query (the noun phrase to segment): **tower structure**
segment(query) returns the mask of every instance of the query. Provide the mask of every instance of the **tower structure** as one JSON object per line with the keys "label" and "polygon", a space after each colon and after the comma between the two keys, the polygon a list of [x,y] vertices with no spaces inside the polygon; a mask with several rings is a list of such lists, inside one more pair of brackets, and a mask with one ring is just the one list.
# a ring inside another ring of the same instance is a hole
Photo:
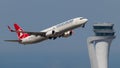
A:
{"label": "tower structure", "polygon": [[93,30],[95,34],[94,36],[88,37],[87,41],[88,47],[89,56],[90,58],[91,68],[108,68],[108,64],[109,56],[110,45],[112,41],[115,37],[115,33],[113,28],[114,24],[108,23],[97,23],[93,25]]}

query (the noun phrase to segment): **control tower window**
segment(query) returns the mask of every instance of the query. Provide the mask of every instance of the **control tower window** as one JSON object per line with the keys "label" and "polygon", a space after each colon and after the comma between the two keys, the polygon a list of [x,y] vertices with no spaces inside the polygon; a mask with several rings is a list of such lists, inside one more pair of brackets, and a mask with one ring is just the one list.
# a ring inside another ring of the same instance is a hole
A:
{"label": "control tower window", "polygon": [[113,27],[111,26],[94,26],[94,29],[113,29]]}
{"label": "control tower window", "polygon": [[96,33],[96,36],[113,36],[115,34],[113,33]]}

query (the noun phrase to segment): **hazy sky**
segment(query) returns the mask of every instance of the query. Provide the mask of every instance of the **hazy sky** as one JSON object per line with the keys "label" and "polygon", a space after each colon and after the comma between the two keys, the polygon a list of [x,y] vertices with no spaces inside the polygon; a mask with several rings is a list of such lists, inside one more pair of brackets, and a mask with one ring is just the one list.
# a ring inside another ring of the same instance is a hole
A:
{"label": "hazy sky", "polygon": [[[101,22],[99,23],[105,22],[109,22],[115,24],[114,28],[116,32],[116,39],[114,39],[112,44],[111,46],[110,55],[109,68],[120,68],[120,48],[119,44],[120,36],[119,29],[120,31],[120,0],[48,0],[0,0],[0,34],[0,68],[90,68],[90,65],[89,60],[87,47],[86,40],[88,37],[94,35],[92,31],[92,26],[94,23]],[[39,31],[43,29],[62,22],[75,17],[84,17],[90,20],[89,21],[88,23],[87,23],[85,28],[81,28],[74,30],[74,33],[72,37],[66,38],[56,39],[55,41],[51,40],[48,40],[40,43],[29,45],[24,46],[20,44],[16,43],[11,43],[5,42],[2,40],[11,39],[17,39],[17,37],[15,33],[8,32],[7,25],[9,25],[13,27],[13,23],[17,22],[22,28],[23,26],[24,30],[31,31]]]}

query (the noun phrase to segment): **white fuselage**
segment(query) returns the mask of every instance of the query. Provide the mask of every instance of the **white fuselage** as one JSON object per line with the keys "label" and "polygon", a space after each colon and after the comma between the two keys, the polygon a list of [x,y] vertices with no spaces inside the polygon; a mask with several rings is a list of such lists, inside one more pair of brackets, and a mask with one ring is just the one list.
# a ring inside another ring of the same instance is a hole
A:
{"label": "white fuselage", "polygon": [[[41,31],[39,32],[47,32],[45,33],[55,30],[53,31],[58,32],[62,34],[63,33],[67,31],[72,30],[79,27],[83,25],[85,25],[85,24],[88,20],[82,17],[77,17],[79,18],[75,18],[64,22],[51,27]],[[30,44],[40,42],[48,39],[48,37],[44,37],[39,35],[35,36],[37,35],[31,35],[27,37],[23,39],[22,39],[20,43],[23,44]],[[55,35],[56,37],[58,36],[56,35]],[[59,35],[59,34],[58,33],[58,35]]]}

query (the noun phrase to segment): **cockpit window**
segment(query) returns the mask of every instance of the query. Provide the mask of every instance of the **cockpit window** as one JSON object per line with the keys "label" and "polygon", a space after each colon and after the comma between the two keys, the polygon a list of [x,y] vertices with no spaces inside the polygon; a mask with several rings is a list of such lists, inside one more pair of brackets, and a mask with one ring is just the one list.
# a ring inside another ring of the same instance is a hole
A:
{"label": "cockpit window", "polygon": [[85,18],[81,17],[80,20],[84,19]]}

